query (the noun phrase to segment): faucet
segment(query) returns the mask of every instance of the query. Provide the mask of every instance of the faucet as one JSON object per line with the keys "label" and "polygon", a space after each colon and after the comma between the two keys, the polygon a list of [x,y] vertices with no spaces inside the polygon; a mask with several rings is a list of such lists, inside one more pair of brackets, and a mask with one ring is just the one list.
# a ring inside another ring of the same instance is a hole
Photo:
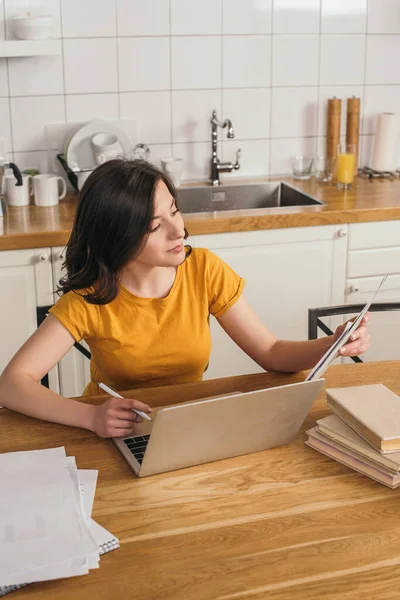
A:
{"label": "faucet", "polygon": [[218,120],[216,110],[213,110],[210,122],[212,127],[212,146],[211,169],[211,181],[213,186],[217,186],[220,184],[220,180],[219,176],[220,172],[232,172],[233,169],[238,170],[240,167],[240,162],[241,148],[238,149],[236,155],[236,160],[235,164],[230,163],[220,163],[217,154],[217,137],[218,139],[217,127],[223,128],[227,127],[227,138],[230,139],[234,138],[234,133],[232,123],[230,119],[226,119],[222,122]]}

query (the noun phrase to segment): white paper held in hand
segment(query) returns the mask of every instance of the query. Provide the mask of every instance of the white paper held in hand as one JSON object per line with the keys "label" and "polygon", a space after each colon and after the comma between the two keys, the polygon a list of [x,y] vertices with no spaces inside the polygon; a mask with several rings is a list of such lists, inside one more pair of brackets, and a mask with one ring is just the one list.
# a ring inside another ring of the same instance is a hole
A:
{"label": "white paper held in hand", "polygon": [[[118,398],[123,399],[123,397],[114,390],[105,384],[103,383],[98,383],[99,387],[106,392],[112,396]],[[132,410],[139,416],[143,418],[144,419],[151,421],[151,418],[144,412],[133,408]]]}
{"label": "white paper held in hand", "polygon": [[321,376],[336,357],[339,351],[346,343],[350,337],[360,324],[362,320],[383,284],[386,280],[388,275],[386,274],[382,279],[371,299],[362,309],[353,322],[348,322],[342,333],[332,346],[328,350],[308,375],[305,381],[309,381],[320,378]]}

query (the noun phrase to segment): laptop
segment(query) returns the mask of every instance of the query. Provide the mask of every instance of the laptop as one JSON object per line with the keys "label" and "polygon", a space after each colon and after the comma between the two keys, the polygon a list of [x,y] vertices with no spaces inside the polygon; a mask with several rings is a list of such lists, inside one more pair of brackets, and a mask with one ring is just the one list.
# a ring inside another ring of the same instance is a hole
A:
{"label": "laptop", "polygon": [[295,383],[277,387],[202,399],[154,409],[151,422],[145,421],[139,424],[136,435],[112,438],[116,445],[137,476],[143,477],[268,449],[289,444],[295,437],[322,387],[325,382],[324,378],[311,381]]}

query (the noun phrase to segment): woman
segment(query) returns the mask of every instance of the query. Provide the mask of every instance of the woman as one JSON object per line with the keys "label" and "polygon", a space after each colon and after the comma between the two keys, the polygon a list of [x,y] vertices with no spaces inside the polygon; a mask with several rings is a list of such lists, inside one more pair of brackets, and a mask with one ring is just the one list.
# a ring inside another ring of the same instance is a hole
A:
{"label": "woman", "polygon": [[[187,234],[182,217],[176,204],[174,187],[165,175],[147,162],[116,159],[99,166],[87,180],[81,193],[74,224],[66,253],[66,277],[59,282],[62,295],[46,319],[10,362],[0,379],[0,405],[40,419],[89,429],[102,437],[130,435],[139,417],[132,409],[151,413],[151,407],[135,400],[112,398],[97,407],[62,397],[40,385],[40,380],[70,349],[77,340],[86,339],[91,351],[91,380],[84,393],[89,395],[101,393],[97,385],[101,382],[118,389],[200,381],[209,361],[211,346],[208,315],[213,315],[228,334],[253,360],[266,370],[291,372],[313,367],[343,330],[340,326],[333,336],[310,341],[289,341],[277,339],[262,323],[242,295],[244,281],[226,264],[207,249],[192,249],[184,244]],[[365,317],[349,344],[342,348],[341,354],[348,356],[363,353],[370,346]]]}

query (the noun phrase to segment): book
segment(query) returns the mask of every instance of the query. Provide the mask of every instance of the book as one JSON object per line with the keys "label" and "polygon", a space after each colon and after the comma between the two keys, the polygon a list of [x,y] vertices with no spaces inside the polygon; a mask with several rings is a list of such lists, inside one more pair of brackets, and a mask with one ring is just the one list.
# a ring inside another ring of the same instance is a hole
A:
{"label": "book", "polygon": [[395,474],[400,472],[400,452],[396,452],[387,454],[382,454],[375,449],[335,414],[317,420],[317,432],[332,441],[337,445],[351,450],[358,455],[370,459],[379,466],[384,467]]}
{"label": "book", "polygon": [[381,453],[400,451],[400,399],[397,395],[382,384],[371,384],[373,385],[356,386],[326,389],[327,401],[327,406],[371,445]]}
{"label": "book", "polygon": [[370,461],[356,457],[350,453],[338,448],[322,438],[315,427],[307,432],[309,437],[305,443],[310,447],[352,469],[375,480],[376,481],[394,489],[400,486],[400,474],[394,475],[386,471],[379,468]]}

